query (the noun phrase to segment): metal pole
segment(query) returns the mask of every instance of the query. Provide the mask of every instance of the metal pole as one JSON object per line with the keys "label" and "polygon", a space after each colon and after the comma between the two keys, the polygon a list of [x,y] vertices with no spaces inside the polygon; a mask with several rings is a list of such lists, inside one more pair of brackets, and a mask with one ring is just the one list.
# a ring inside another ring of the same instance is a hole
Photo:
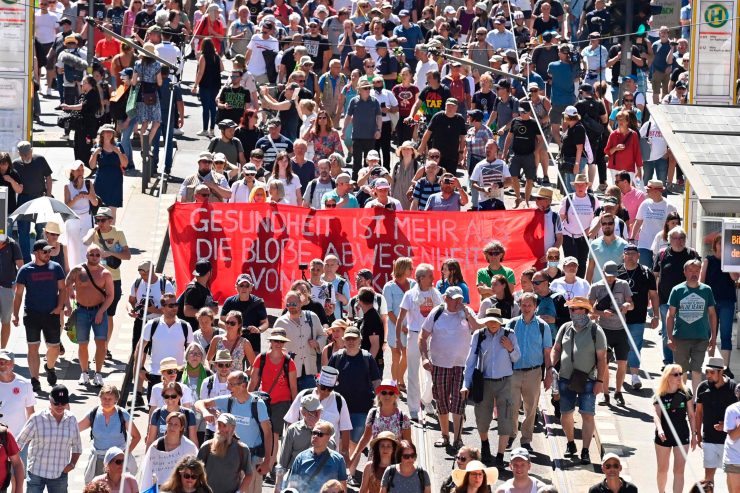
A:
{"label": "metal pole", "polygon": [[[619,90],[619,100],[621,100],[624,90],[624,79],[631,74],[632,62],[631,58],[632,56],[632,43],[631,34],[623,37],[621,53],[620,72],[621,80]],[[632,33],[633,31],[634,7],[633,0],[626,0],[625,15],[626,24],[625,29],[626,33]]]}
{"label": "metal pole", "polygon": [[92,66],[95,54],[94,31],[94,25],[93,25],[95,17],[95,0],[88,0],[88,19],[90,19],[88,27],[87,38],[87,60],[89,73],[92,73]]}
{"label": "metal pole", "polygon": [[526,81],[527,79],[523,76],[512,74],[499,70],[474,62],[472,60],[461,58],[455,57],[446,53],[442,53],[441,55],[443,58],[476,68],[484,71],[491,72],[497,75],[519,80],[520,81]]}

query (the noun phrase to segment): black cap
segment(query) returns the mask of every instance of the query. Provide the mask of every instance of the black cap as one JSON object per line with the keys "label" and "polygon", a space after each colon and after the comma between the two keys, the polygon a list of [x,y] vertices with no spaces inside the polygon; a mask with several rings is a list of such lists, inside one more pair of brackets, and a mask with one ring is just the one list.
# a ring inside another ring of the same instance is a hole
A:
{"label": "black cap", "polygon": [[39,251],[40,250],[49,251],[54,248],[53,247],[49,245],[47,241],[45,240],[38,240],[34,243],[33,248],[33,252]]}
{"label": "black cap", "polygon": [[57,404],[69,404],[70,400],[69,396],[69,392],[66,386],[60,384],[54,386],[50,392],[49,396],[52,403]]}
{"label": "black cap", "polygon": [[205,275],[212,271],[212,267],[210,262],[206,260],[199,260],[196,264],[195,269],[192,274],[192,275],[197,277]]}
{"label": "black cap", "polygon": [[475,109],[467,112],[468,117],[473,121],[482,121],[484,115],[482,111],[477,109]]}
{"label": "black cap", "polygon": [[519,103],[519,108],[520,112],[526,112],[528,113],[532,111],[531,103],[530,102],[525,100],[521,100]]}
{"label": "black cap", "polygon": [[684,81],[681,80],[676,82],[675,87],[677,89],[681,88],[682,89],[686,89],[687,87]]}
{"label": "black cap", "polygon": [[61,25],[65,24],[72,25],[72,21],[68,17],[64,17],[59,20],[58,24]]}
{"label": "black cap", "polygon": [[511,82],[507,79],[501,79],[496,85],[497,88],[501,88],[510,89],[511,87]]}
{"label": "black cap", "polygon": [[377,42],[375,46],[376,50],[378,48],[387,48],[388,46],[386,42],[384,41],[379,41],[381,42]]}
{"label": "black cap", "polygon": [[584,92],[593,93],[594,89],[594,88],[592,84],[584,83],[579,86],[579,90]]}

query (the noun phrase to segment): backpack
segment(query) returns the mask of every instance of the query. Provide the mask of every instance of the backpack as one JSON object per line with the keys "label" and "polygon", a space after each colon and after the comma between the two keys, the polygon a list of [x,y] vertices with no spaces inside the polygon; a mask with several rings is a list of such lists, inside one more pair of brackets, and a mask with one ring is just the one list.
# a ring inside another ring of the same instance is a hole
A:
{"label": "backpack", "polygon": [[[158,327],[159,323],[159,319],[155,319],[152,324],[150,339],[144,349],[146,354],[151,354],[151,348],[154,335]],[[188,345],[187,339],[188,331],[190,327],[189,323],[185,321],[178,318],[177,320],[180,324],[183,332],[184,340],[184,346],[186,350]]]}
{"label": "backpack", "polygon": [[6,450],[5,473],[5,478],[4,482],[0,485],[0,489],[4,491],[5,489],[9,487],[12,479],[12,463],[9,454],[7,454],[8,434],[8,428],[4,424],[0,424],[0,446]]}
{"label": "backpack", "polygon": [[[309,196],[309,197],[308,201],[310,205],[312,203],[316,188],[317,188],[318,178],[311,181],[308,186]],[[336,181],[332,178],[331,180],[332,188],[336,188]]]}
{"label": "backpack", "polygon": [[[164,294],[165,292],[166,283],[166,279],[164,276],[160,276],[159,281],[160,294]],[[137,292],[140,285],[143,280],[141,277],[140,277],[135,280],[134,287],[134,291]]]}
{"label": "backpack", "polygon": [[[389,480],[387,485],[387,489],[388,493],[393,493],[394,480],[397,470],[395,465],[391,467],[389,474]],[[420,490],[423,491],[425,486],[423,472],[421,468],[417,467],[416,470],[419,479],[420,485]]]}
{"label": "backpack", "polygon": [[[127,441],[127,437],[126,422],[124,418],[123,410],[117,405],[116,408],[120,422],[120,433],[122,433],[124,437],[124,441]],[[97,411],[99,407],[95,406],[88,414],[88,418],[90,423],[90,437],[91,441],[94,440],[93,431],[93,427],[95,420]]]}
{"label": "backpack", "polygon": [[[569,210],[572,205],[571,201],[574,194],[569,194],[565,202],[565,221],[568,222]],[[595,210],[596,199],[591,193],[587,193],[589,200],[591,205],[592,211]]]}
{"label": "backpack", "polygon": [[[261,392],[251,392],[252,400],[250,411],[251,411],[251,416],[257,423],[261,440],[261,444],[250,449],[253,454],[258,457],[265,457],[264,432],[258,419],[258,402],[263,401],[267,408],[269,417],[270,412],[269,399],[267,402],[262,396],[268,394]],[[226,412],[231,414],[233,403],[233,397],[229,396],[227,402],[227,410]]]}
{"label": "backpack", "polygon": [[[266,359],[268,356],[267,352],[263,352],[258,355],[259,359],[261,357],[258,370],[258,378],[257,387],[261,383],[263,371],[266,365]],[[283,368],[284,376],[287,382],[289,375],[289,365],[291,358],[289,354],[284,356],[283,361]],[[271,387],[270,391],[273,389]]]}
{"label": "backpack", "polygon": [[197,281],[193,280],[186,285],[184,290],[176,300],[178,307],[177,317],[181,319],[185,318],[184,310],[185,300],[185,295],[189,288],[193,287]]}
{"label": "backpack", "polygon": [[[64,78],[69,82],[81,82],[85,73],[82,64],[74,65],[67,55],[62,57],[64,73]],[[79,49],[74,49],[67,52],[68,55],[81,59]]]}
{"label": "backpack", "polygon": [[637,98],[638,95],[642,95],[645,99],[645,104],[644,108],[641,113],[641,122],[639,123],[644,123],[648,121],[650,118],[650,112],[648,106],[648,100],[644,92],[637,91],[634,93],[635,103],[635,108],[637,108],[636,104]]}
{"label": "backpack", "polygon": [[[214,137],[210,142],[208,146],[208,152],[209,152],[213,153],[215,148],[217,144],[221,139],[220,137]],[[229,142],[233,146],[234,146],[237,151],[237,154],[239,148],[236,142],[238,139],[234,136]]]}
{"label": "backpack", "polygon": [[[338,275],[339,279],[337,286],[337,290],[336,292],[340,294],[343,294],[343,289],[346,283],[346,280],[341,277],[340,278]],[[344,306],[343,302],[337,301],[337,303],[340,309],[340,312],[344,312]],[[313,329],[312,324],[311,327]]]}

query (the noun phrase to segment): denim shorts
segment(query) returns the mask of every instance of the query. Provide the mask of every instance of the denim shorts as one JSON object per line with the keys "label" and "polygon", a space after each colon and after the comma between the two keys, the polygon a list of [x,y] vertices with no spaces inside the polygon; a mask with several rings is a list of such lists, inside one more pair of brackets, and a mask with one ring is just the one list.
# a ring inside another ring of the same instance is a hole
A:
{"label": "denim shorts", "polygon": [[368,413],[350,413],[350,417],[353,428],[352,428],[350,436],[350,440],[355,443],[359,442],[364,432]]}
{"label": "denim shorts", "polygon": [[580,414],[595,414],[595,396],[593,389],[595,382],[591,380],[587,381],[585,385],[585,392],[578,394],[568,389],[569,379],[560,377],[558,383],[560,394],[560,412],[564,414],[575,411],[574,410],[577,403]]}
{"label": "denim shorts", "polygon": [[77,305],[76,312],[76,321],[77,339],[78,343],[87,343],[89,340],[90,330],[92,327],[93,335],[95,340],[106,340],[108,333],[108,318],[106,314],[103,315],[102,320],[100,324],[95,324],[94,320],[99,308],[88,308]]}

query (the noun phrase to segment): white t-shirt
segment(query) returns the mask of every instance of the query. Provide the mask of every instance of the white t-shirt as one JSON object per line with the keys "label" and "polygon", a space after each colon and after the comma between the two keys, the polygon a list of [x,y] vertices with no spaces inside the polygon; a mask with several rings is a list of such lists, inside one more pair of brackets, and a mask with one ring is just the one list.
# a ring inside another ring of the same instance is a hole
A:
{"label": "white t-shirt", "polygon": [[369,200],[365,205],[364,208],[383,207],[387,207],[392,204],[392,207],[389,207],[392,210],[399,211],[403,210],[403,207],[399,200],[389,196],[388,199],[388,205],[383,205],[376,199]]}
{"label": "white t-shirt", "polygon": [[659,202],[656,202],[648,197],[639,206],[635,220],[643,220],[639,233],[638,248],[650,249],[656,234],[663,230],[667,215],[671,212],[676,212],[676,208],[664,199]]}
{"label": "white t-shirt", "polygon": [[660,129],[652,117],[650,117],[649,121],[643,124],[640,129],[640,136],[650,139],[651,151],[649,156],[643,156],[643,160],[648,161],[654,161],[665,156],[667,152],[667,144]]}
{"label": "white t-shirt", "polygon": [[295,174],[292,179],[291,183],[288,183],[286,178],[278,178],[283,183],[285,191],[285,201],[290,205],[302,205],[297,202],[297,195],[296,191],[300,191],[301,187],[300,179]]}
{"label": "white t-shirt", "polygon": [[[563,232],[569,236],[578,237],[582,236],[583,232],[581,226],[588,229],[594,217],[594,211],[600,207],[600,203],[598,199],[587,194],[583,197],[579,197],[574,194],[570,194],[561,204],[560,215],[563,220]],[[566,201],[570,201],[570,207],[566,207]],[[577,215],[580,219],[580,225],[576,217]],[[592,207],[591,200],[595,201]],[[564,216],[567,209],[567,217]]]}
{"label": "white t-shirt", "polygon": [[[740,464],[740,440],[732,440],[728,435],[724,442],[723,463],[736,465]],[[736,429],[740,424],[740,403],[734,403],[725,410],[723,431],[728,432]]]}
{"label": "white t-shirt", "polygon": [[[386,89],[382,89],[380,93],[372,89],[371,95],[376,99],[377,99],[382,108],[386,109],[391,108],[398,107],[398,101],[394,94],[390,91]],[[382,121],[387,122],[391,121],[390,113],[386,113],[382,115]]]}
{"label": "white t-shirt", "polygon": [[26,408],[34,406],[36,401],[30,380],[16,375],[15,379],[7,383],[0,382],[0,412],[3,416],[1,421],[6,425],[13,435],[17,437],[20,433],[26,421]]}
{"label": "white t-shirt", "polygon": [[[160,382],[152,388],[151,397],[148,405],[158,408],[165,405],[164,399],[162,397],[163,383]],[[178,381],[180,384],[183,394],[180,401],[181,406],[193,408],[194,402],[192,391],[190,387]]]}
{"label": "white t-shirt", "polygon": [[41,44],[48,44],[54,42],[56,35],[56,29],[58,25],[58,17],[50,12],[43,14],[39,12],[34,15],[34,26],[35,36]]}
{"label": "white t-shirt", "polygon": [[385,42],[387,46],[389,40],[386,36],[382,36],[381,39],[376,39],[374,35],[371,35],[364,39],[366,49],[375,63],[378,64],[379,62],[379,56],[375,47],[377,43],[381,42],[381,41]]}
{"label": "white t-shirt", "polygon": [[[346,400],[339,394],[335,392],[331,392],[325,399],[321,400],[323,408],[320,418],[333,424],[335,431],[335,440],[338,445],[341,439],[340,432],[343,431],[352,430],[353,428]],[[298,393],[284,417],[284,421],[289,425],[301,420],[300,409],[300,402],[302,397],[313,391],[313,389],[309,389]],[[337,396],[342,402],[341,414],[337,407]]]}
{"label": "white t-shirt", "polygon": [[437,62],[430,59],[428,61],[423,63],[421,62],[417,63],[414,81],[414,85],[420,90],[424,88],[427,84],[427,73],[431,71],[438,71],[439,69]]}
{"label": "white t-shirt", "polygon": [[[193,334],[192,329],[188,325],[187,334],[187,341],[183,339],[183,331],[181,322],[178,318],[169,328],[162,317],[159,318],[151,320],[145,325],[142,336],[145,341],[151,341],[151,372],[155,374],[159,374],[159,365],[161,360],[167,357],[174,357],[179,365],[184,365],[184,356],[185,346],[193,341]],[[152,325],[157,319],[159,322],[152,341],[151,335]]]}
{"label": "white t-shirt", "polygon": [[577,277],[574,283],[570,284],[565,282],[565,276],[552,281],[551,285],[551,289],[564,295],[566,302],[576,296],[587,297],[590,289],[590,285],[586,280]]}
{"label": "white t-shirt", "polygon": [[479,192],[480,201],[488,200],[492,198],[503,200],[503,188],[498,185],[504,182],[505,178],[510,177],[509,167],[503,160],[497,159],[492,162],[490,162],[485,159],[476,164],[470,177],[470,180],[475,182],[482,187],[488,187],[493,186],[493,193]]}
{"label": "white t-shirt", "polygon": [[311,285],[311,296],[312,300],[321,304],[325,305],[328,299],[332,303],[336,303],[335,292],[328,282],[322,281],[318,286],[309,281]]}
{"label": "white t-shirt", "polygon": [[436,321],[434,320],[438,307],[423,321],[422,330],[431,333],[430,348],[429,353],[431,362],[434,366],[446,368],[464,367],[470,347],[471,334],[469,325],[466,318],[466,310],[472,316],[476,315],[467,306],[456,312],[450,312],[445,308]]}
{"label": "white t-shirt", "polygon": [[[201,387],[200,398],[204,400],[226,395],[230,395],[230,392],[228,388],[228,382],[224,381],[222,384],[219,380],[217,375],[213,375],[212,377],[208,377],[203,383]],[[216,429],[215,424],[206,423],[206,429],[213,431]],[[207,384],[213,377],[213,384],[209,393]]]}
{"label": "white t-shirt", "polygon": [[230,203],[245,203],[249,202],[249,197],[251,190],[245,183],[244,180],[238,180],[231,185],[232,197],[227,201]]}
{"label": "white t-shirt", "polygon": [[[161,288],[160,277],[152,284],[149,293],[151,298],[150,303],[153,303],[153,306],[157,308],[161,308],[161,299],[162,295]],[[142,300],[146,295],[147,287],[148,283],[143,279],[139,278],[139,284],[137,289],[136,282],[132,283],[131,289],[129,294],[138,301]],[[169,280],[165,280],[164,286],[165,292],[175,294],[175,288]],[[159,317],[160,315],[150,313],[147,317],[148,320]]]}
{"label": "white t-shirt", "polygon": [[406,320],[408,329],[414,332],[419,332],[425,319],[435,306],[439,305],[443,302],[443,298],[437,289],[433,287],[426,291],[420,291],[418,285],[412,288],[405,293],[401,301],[400,308],[407,310]]}
{"label": "white t-shirt", "polygon": [[[322,204],[321,200],[324,194],[333,190],[334,188],[331,181],[323,183],[317,178],[315,181],[315,186],[312,186],[313,180],[308,185],[303,194],[303,199],[308,202],[310,207],[317,210],[322,209]],[[312,190],[314,194],[311,194]]]}
{"label": "white t-shirt", "polygon": [[263,40],[262,35],[254,35],[250,41],[247,48],[251,51],[251,56],[247,68],[249,72],[255,76],[266,75],[266,65],[263,57],[262,52],[266,50],[270,50],[277,53],[279,50],[279,43],[275,38],[271,37]]}

